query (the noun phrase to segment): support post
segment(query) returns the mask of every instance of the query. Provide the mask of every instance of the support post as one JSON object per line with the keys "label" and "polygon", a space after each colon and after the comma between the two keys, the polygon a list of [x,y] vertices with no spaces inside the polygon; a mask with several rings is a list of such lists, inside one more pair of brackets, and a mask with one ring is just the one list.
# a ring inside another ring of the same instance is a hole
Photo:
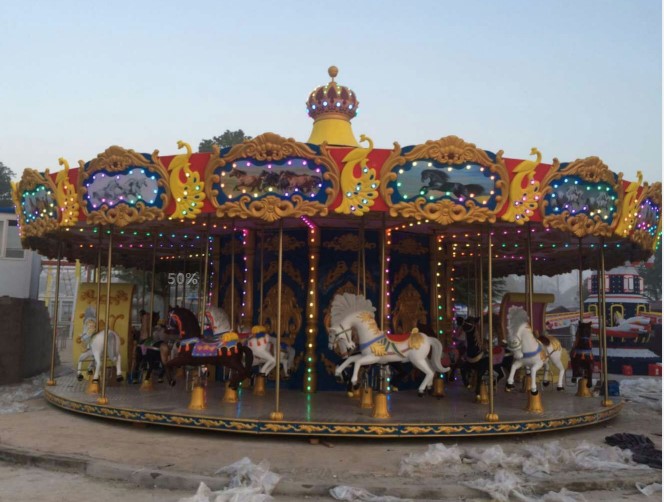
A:
{"label": "support post", "polygon": [[306,304],[306,336],[305,359],[305,378],[303,384],[303,390],[307,393],[312,393],[316,391],[317,387],[317,375],[316,370],[317,356],[316,352],[317,346],[316,341],[316,337],[318,318],[318,292],[317,283],[318,267],[320,255],[320,230],[314,226],[308,229],[309,269],[309,285],[308,298]]}
{"label": "support post", "polygon": [[106,291],[106,303],[105,320],[104,337],[101,364],[101,395],[97,400],[97,404],[107,405],[109,401],[106,395],[106,368],[107,362],[108,336],[110,328],[110,311],[111,289],[112,253],[113,231],[111,226],[109,233],[108,251]]}
{"label": "support post", "polygon": [[490,228],[488,234],[488,267],[487,271],[488,277],[488,294],[489,314],[488,319],[489,341],[489,411],[485,418],[489,422],[495,422],[499,420],[499,416],[494,409],[494,392],[493,373],[494,369],[493,360],[493,333],[492,296],[492,282],[493,278],[492,265],[493,252],[492,235]]}
{"label": "support post", "polygon": [[280,400],[280,382],[281,328],[282,298],[282,282],[283,260],[283,219],[280,219],[279,224],[278,262],[277,295],[277,324],[276,331],[277,337],[275,355],[276,360],[275,377],[275,411],[270,414],[271,420],[283,420],[283,413],[279,410]]}
{"label": "support post", "polygon": [[52,347],[50,370],[50,376],[47,382],[48,386],[56,386],[55,373],[55,361],[57,337],[57,331],[59,308],[59,288],[60,280],[62,244],[58,241],[57,252],[56,279],[55,289],[54,304],[53,326]]}
{"label": "support post", "polygon": [[602,376],[604,391],[604,398],[602,402],[602,406],[607,407],[613,405],[613,401],[609,399],[608,390],[608,369],[607,354],[606,321],[606,297],[605,270],[604,247],[604,237],[600,241],[600,275],[601,281],[600,296],[598,296],[600,303],[600,307],[599,309],[601,313],[599,320],[600,324],[600,338],[602,341],[603,346],[602,361]]}

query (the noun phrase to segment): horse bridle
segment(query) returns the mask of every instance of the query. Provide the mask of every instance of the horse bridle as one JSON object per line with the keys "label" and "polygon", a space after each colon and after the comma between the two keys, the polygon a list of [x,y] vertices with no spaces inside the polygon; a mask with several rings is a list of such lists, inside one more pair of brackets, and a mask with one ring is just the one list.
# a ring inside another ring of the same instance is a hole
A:
{"label": "horse bridle", "polygon": [[216,326],[214,317],[211,312],[210,312],[206,310],[204,314],[210,328],[215,335],[216,333]]}
{"label": "horse bridle", "polygon": [[334,340],[332,345],[334,349],[339,342],[340,338],[339,337],[343,335],[347,343],[347,346],[350,346],[352,342],[352,327],[346,328],[340,323],[339,326],[342,330],[334,333]]}
{"label": "horse bridle", "polygon": [[[169,325],[172,327],[176,327],[178,331],[181,338],[185,338],[186,332],[184,331],[182,322],[179,316],[173,312],[172,311],[169,315]],[[171,326],[170,321],[173,321],[175,324],[175,326]]]}

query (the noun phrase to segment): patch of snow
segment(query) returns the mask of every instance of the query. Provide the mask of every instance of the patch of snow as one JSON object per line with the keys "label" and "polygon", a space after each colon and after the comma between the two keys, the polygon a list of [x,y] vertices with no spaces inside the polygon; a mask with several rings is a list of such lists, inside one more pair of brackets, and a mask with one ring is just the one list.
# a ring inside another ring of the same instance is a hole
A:
{"label": "patch of snow", "polygon": [[661,411],[662,407],[662,379],[658,377],[656,378],[643,378],[625,379],[620,381],[620,390],[621,396],[630,401],[646,405],[649,408],[656,411]]}
{"label": "patch of snow", "polygon": [[647,496],[651,496],[657,492],[662,492],[662,485],[659,483],[653,483],[649,485],[645,485],[637,482],[635,485],[638,490],[643,494]]}
{"label": "patch of snow", "polygon": [[348,501],[377,502],[409,502],[412,500],[391,496],[381,496],[375,495],[365,489],[342,485],[338,485],[330,489],[330,494],[335,500]]}
{"label": "patch of snow", "polygon": [[227,488],[217,491],[212,491],[205,483],[201,482],[195,496],[183,498],[178,502],[266,502],[272,500],[271,493],[281,479],[279,475],[269,470],[269,465],[266,461],[262,461],[258,464],[253,464],[249,458],[244,458],[228,466],[221,468],[214,473],[225,473],[231,476],[230,482]]}
{"label": "patch of snow", "polygon": [[417,476],[452,476],[464,485],[490,494],[493,499],[500,501],[517,500],[526,501],[573,502],[584,500],[582,495],[566,490],[559,492],[550,492],[542,496],[533,498],[531,491],[532,482],[536,481],[562,477],[583,471],[596,472],[614,472],[618,470],[648,470],[647,466],[635,463],[632,459],[632,452],[615,447],[596,445],[584,441],[572,448],[564,448],[558,440],[541,444],[523,446],[511,453],[506,453],[499,444],[485,448],[475,447],[461,447],[454,445],[450,447],[440,444],[429,445],[428,450],[420,454],[411,454],[401,459],[400,475]]}
{"label": "patch of snow", "polygon": [[43,395],[43,388],[48,378],[47,374],[45,373],[32,378],[24,380],[22,384],[15,384],[0,386],[0,414],[18,413],[26,411],[27,405],[23,402]]}

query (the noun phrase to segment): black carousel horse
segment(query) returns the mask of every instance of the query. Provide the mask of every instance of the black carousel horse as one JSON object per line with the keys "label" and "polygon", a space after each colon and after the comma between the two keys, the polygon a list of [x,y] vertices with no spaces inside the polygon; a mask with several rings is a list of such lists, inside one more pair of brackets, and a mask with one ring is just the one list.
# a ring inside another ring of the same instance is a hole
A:
{"label": "black carousel horse", "polygon": [[592,326],[590,322],[579,322],[574,344],[570,354],[572,370],[572,383],[576,383],[577,378],[587,378],[587,387],[592,389],[592,374],[594,361],[592,351]]}
{"label": "black carousel horse", "polygon": [[188,309],[177,307],[169,310],[166,332],[175,332],[180,338],[177,355],[165,363],[166,375],[170,385],[175,385],[172,369],[185,365],[200,366],[209,364],[226,366],[231,369],[230,388],[236,390],[243,379],[251,377],[251,371],[253,363],[253,353],[251,349],[241,343],[235,333],[225,333],[221,338],[205,339],[201,338],[201,329],[197,317]]}
{"label": "black carousel horse", "polygon": [[[139,373],[146,370],[145,379],[150,380],[153,371],[158,371],[158,381],[162,383],[165,370],[164,364],[168,359],[169,341],[160,335],[163,334],[163,329],[160,330],[157,326],[159,319],[159,312],[154,312],[151,314],[143,310],[140,312],[141,320],[141,328],[134,336],[135,347],[134,349],[130,375],[132,383],[136,384],[140,382]],[[150,322],[153,327],[151,340],[148,338],[150,333]],[[176,340],[171,340],[171,344]]]}
{"label": "black carousel horse", "polygon": [[475,184],[464,184],[450,181],[448,174],[440,170],[432,169],[424,169],[421,174],[421,181],[423,185],[420,190],[420,194],[424,195],[430,190],[434,190],[442,192],[451,192],[458,198],[464,197],[466,198],[478,196],[483,194],[484,189],[481,185]]}
{"label": "black carousel horse", "polygon": [[[489,354],[483,349],[483,340],[479,333],[479,317],[468,317],[465,319],[457,318],[457,323],[465,333],[466,337],[466,351],[465,362],[461,371],[463,381],[466,386],[470,386],[470,377],[473,372],[475,375],[475,395],[479,396],[483,376],[489,372]],[[513,358],[512,354],[506,354],[503,358],[501,363],[494,366],[494,371],[498,371],[497,381],[507,375],[511,366]]]}

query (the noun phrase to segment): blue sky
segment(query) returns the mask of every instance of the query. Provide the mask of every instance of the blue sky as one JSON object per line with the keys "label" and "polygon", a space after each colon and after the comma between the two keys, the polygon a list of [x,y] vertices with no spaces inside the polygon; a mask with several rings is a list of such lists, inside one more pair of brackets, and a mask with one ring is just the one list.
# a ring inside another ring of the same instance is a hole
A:
{"label": "blue sky", "polygon": [[526,158],[534,145],[542,151],[545,163],[557,156],[563,162],[595,154],[630,180],[640,168],[648,181],[662,180],[662,16],[660,0],[442,1],[273,2],[169,1],[0,1],[0,59],[4,65],[0,81],[0,159],[19,175],[25,167],[58,169],[57,160],[62,155],[74,166],[79,159],[88,161],[113,143],[147,153],[157,148],[164,155],[176,153],[179,139],[192,143],[239,127],[252,136],[268,131],[306,141],[312,127],[304,105],[310,90],[328,81],[327,66],[334,64],[341,69],[337,81],[354,89],[360,101],[359,115],[353,122],[354,133],[372,136],[377,147],[391,148],[394,140],[404,146],[453,134],[493,152],[503,148],[507,157]]}

